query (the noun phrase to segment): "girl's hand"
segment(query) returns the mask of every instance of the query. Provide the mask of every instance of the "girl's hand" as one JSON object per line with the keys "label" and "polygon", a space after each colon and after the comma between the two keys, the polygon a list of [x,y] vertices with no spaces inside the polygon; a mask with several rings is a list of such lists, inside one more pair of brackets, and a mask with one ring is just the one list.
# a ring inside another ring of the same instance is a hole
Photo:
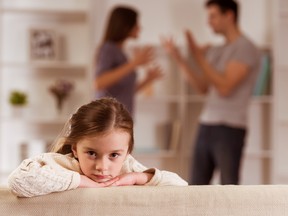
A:
{"label": "girl's hand", "polygon": [[144,65],[150,63],[154,58],[154,52],[152,47],[150,46],[145,46],[147,47],[139,48],[135,49],[135,54],[134,59],[133,61],[136,66]]}
{"label": "girl's hand", "polygon": [[81,175],[80,178],[80,186],[79,184],[78,188],[93,188],[102,187],[106,187],[110,186],[118,180],[120,178],[116,177],[114,178],[102,183],[98,183],[92,180],[86,176],[85,175]]}
{"label": "girl's hand", "polygon": [[153,174],[149,173],[135,172],[131,172],[133,173],[129,173],[123,174],[117,177],[120,178],[112,185],[119,186],[138,185],[143,185],[150,181],[153,176]]}

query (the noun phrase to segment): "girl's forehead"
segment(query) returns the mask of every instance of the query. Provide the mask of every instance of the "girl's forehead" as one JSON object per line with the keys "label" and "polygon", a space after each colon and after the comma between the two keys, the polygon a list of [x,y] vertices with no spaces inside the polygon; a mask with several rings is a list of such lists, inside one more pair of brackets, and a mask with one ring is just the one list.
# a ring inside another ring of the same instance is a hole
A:
{"label": "girl's forehead", "polygon": [[104,132],[100,133],[96,133],[92,135],[82,138],[88,140],[92,140],[107,139],[117,137],[117,138],[121,137],[125,137],[129,136],[130,138],[130,134],[126,131],[119,129],[114,129]]}
{"label": "girl's forehead", "polygon": [[131,138],[130,134],[126,132],[122,131],[117,131],[113,130],[113,131],[104,134],[96,135],[91,136],[82,138],[77,144],[84,145],[88,147],[124,147],[128,146]]}

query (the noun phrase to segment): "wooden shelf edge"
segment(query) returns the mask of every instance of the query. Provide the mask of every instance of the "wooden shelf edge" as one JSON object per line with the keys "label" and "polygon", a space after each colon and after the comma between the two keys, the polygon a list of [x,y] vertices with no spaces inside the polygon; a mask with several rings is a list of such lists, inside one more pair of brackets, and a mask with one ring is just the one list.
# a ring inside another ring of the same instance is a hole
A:
{"label": "wooden shelf edge", "polygon": [[135,156],[136,160],[138,156],[139,157],[143,157],[156,158],[162,159],[160,158],[172,158],[176,156],[177,155],[177,151],[173,150],[169,150],[153,149],[135,149],[133,153],[132,154],[133,158]]}
{"label": "wooden shelf edge", "polygon": [[269,104],[267,103],[272,103],[273,97],[274,96],[268,95],[264,95],[262,96],[253,96],[251,100],[252,103],[265,103]]}
{"label": "wooden shelf edge", "polygon": [[45,15],[50,15],[69,16],[82,17],[82,18],[86,17],[88,13],[88,8],[87,10],[81,9],[63,9],[49,8],[51,9],[43,8],[19,8],[5,7],[0,9],[0,13],[15,13],[20,14],[18,13],[27,14],[36,14],[36,15],[40,14]]}
{"label": "wooden shelf edge", "polygon": [[264,151],[260,151],[256,152],[257,151],[251,152],[253,151],[249,152],[245,152],[244,155],[244,157],[251,158],[251,159],[254,158],[258,159],[261,158],[265,159],[263,158],[272,159],[273,157],[273,151],[271,150],[262,150]]}
{"label": "wooden shelf edge", "polygon": [[7,122],[12,122],[25,123],[42,124],[63,124],[67,121],[68,117],[67,118],[63,117],[59,118],[54,117],[48,118],[40,118],[42,117],[37,118],[33,117],[29,118],[30,117],[19,117],[7,116],[3,116],[2,115],[1,120],[2,123]]}
{"label": "wooden shelf edge", "polygon": [[178,95],[164,95],[162,96],[157,95],[153,96],[141,96],[136,98],[136,101],[139,102],[162,102],[175,103],[180,102],[181,99],[179,98],[182,96]]}
{"label": "wooden shelf edge", "polygon": [[17,67],[21,68],[26,67],[37,68],[42,69],[40,68],[46,69],[50,69],[48,68],[55,69],[85,69],[89,67],[83,63],[84,64],[76,64],[67,62],[63,62],[59,61],[60,62],[25,62],[21,63],[15,62],[1,62],[1,67]]}

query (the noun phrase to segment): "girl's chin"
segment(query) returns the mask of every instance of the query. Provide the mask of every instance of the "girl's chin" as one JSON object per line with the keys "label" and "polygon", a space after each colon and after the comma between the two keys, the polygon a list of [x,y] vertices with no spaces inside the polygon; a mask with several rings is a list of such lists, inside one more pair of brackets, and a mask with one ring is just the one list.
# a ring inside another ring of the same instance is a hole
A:
{"label": "girl's chin", "polygon": [[101,180],[97,179],[97,180],[93,180],[96,181],[98,183],[103,183],[108,181],[112,179],[99,179]]}
{"label": "girl's chin", "polygon": [[112,179],[113,178],[99,178],[101,179],[93,177],[92,180],[98,183],[103,183],[108,181]]}

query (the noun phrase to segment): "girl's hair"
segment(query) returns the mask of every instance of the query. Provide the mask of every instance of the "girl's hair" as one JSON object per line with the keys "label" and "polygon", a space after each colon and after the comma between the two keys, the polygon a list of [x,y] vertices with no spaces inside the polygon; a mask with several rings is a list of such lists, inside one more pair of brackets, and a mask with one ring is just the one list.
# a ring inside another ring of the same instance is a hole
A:
{"label": "girl's hair", "polygon": [[87,104],[80,107],[75,114],[74,113],[66,126],[67,128],[68,126],[67,135],[57,140],[52,148],[52,152],[55,152],[63,154],[67,154],[72,152],[72,146],[77,144],[81,139],[94,136],[99,136],[104,135],[114,130],[120,130],[126,132],[130,135],[129,147],[128,148],[128,153],[132,152],[134,144],[133,129],[133,121],[131,116],[124,106],[115,99],[106,97],[91,102]]}
{"label": "girl's hair", "polygon": [[138,14],[136,10],[132,8],[124,6],[119,6],[114,8],[111,12],[107,25],[106,32],[104,38],[104,42],[109,41],[116,42],[121,42],[126,39],[133,28],[137,24],[137,20]]}

